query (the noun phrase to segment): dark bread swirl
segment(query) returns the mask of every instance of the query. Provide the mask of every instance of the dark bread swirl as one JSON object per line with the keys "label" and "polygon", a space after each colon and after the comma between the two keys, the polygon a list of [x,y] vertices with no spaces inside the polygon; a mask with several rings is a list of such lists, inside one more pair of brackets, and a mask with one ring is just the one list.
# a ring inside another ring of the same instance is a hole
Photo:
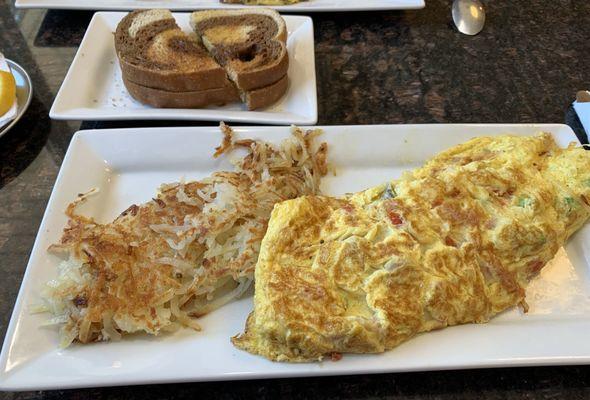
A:
{"label": "dark bread swirl", "polygon": [[212,105],[222,105],[233,102],[239,101],[240,98],[236,89],[233,85],[229,85],[219,88],[215,88],[198,91],[172,92],[139,85],[124,78],[124,84],[132,97],[144,104],[159,108],[200,108]]}
{"label": "dark bread swirl", "polygon": [[207,52],[198,38],[185,34],[178,26],[171,13],[167,10],[140,10],[129,13],[118,25],[115,34],[115,47],[120,63],[123,75],[127,80],[143,86],[170,91],[176,91],[180,92],[205,90],[213,88],[219,88],[227,85],[226,73]]}
{"label": "dark bread swirl", "polygon": [[191,26],[201,38],[203,43],[219,63],[225,67],[231,80],[236,84],[239,90],[246,91],[271,85],[281,79],[287,72],[289,64],[289,59],[286,47],[287,30],[283,19],[276,11],[265,9],[249,9],[247,10],[212,10],[196,12],[191,15]]}

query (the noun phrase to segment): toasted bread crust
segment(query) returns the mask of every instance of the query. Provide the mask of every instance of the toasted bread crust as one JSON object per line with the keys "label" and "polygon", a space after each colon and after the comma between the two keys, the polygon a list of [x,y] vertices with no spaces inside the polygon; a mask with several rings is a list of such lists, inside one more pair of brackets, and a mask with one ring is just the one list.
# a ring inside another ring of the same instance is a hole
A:
{"label": "toasted bread crust", "polygon": [[233,85],[229,85],[219,88],[197,91],[173,92],[142,86],[128,80],[124,77],[123,81],[127,89],[132,97],[144,104],[159,108],[199,108],[211,105],[222,105],[239,100],[238,92]]}
{"label": "toasted bread crust", "polygon": [[288,88],[288,76],[286,74],[276,82],[270,85],[257,89],[245,92],[242,93],[242,100],[246,103],[249,110],[253,110],[266,107],[276,102],[284,95]]}
{"label": "toasted bread crust", "polygon": [[124,58],[119,57],[120,66],[124,77],[128,80],[140,85],[156,89],[166,90],[172,92],[181,92],[205,90],[222,87],[227,80],[226,73],[221,67],[217,67],[188,73],[182,72],[159,70],[151,69],[129,63]]}

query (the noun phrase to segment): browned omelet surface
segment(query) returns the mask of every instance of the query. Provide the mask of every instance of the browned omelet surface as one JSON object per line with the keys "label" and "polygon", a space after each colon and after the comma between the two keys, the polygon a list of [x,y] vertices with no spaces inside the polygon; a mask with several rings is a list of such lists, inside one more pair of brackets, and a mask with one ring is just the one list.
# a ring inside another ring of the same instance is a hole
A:
{"label": "browned omelet surface", "polygon": [[541,270],[574,231],[581,227],[590,214],[590,153],[579,147],[560,149],[548,133],[534,137],[505,136],[475,139],[442,153],[420,168],[398,180],[343,198],[306,196],[275,205],[261,249],[255,273],[256,286],[254,311],[248,319],[245,332],[232,339],[237,347],[273,360],[296,362],[318,360],[327,355],[341,352],[374,353],[390,349],[419,333],[457,324],[486,321],[503,310],[519,304],[526,310],[525,289],[527,282]]}

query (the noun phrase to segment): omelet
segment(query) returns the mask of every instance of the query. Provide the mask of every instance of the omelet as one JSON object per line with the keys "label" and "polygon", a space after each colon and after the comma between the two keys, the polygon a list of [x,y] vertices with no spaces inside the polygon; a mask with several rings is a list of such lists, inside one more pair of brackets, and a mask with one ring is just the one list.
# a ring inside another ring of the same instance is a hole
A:
{"label": "omelet", "polygon": [[391,349],[420,333],[464,323],[484,323],[503,310],[519,305],[526,311],[525,287],[575,231],[581,227],[590,215],[590,152],[572,145],[565,149],[559,148],[548,133],[532,137],[503,136],[476,138],[440,154],[415,171],[407,173],[400,179],[357,193],[338,198],[310,195],[275,204],[256,266],[254,309],[247,321],[245,331],[231,339],[236,347],[275,361],[303,362],[319,360],[327,356],[339,358],[342,353],[378,353]]}

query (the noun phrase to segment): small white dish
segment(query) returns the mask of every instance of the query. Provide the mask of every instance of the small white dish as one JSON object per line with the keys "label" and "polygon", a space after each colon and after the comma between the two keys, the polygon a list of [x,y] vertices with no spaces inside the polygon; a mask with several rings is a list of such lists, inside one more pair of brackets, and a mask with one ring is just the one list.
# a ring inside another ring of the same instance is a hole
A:
{"label": "small white dish", "polygon": [[[100,190],[79,211],[102,221],[111,220],[131,204],[148,201],[161,183],[201,178],[213,172],[230,168],[229,157],[213,159],[212,154],[222,137],[217,127],[181,127],[177,128],[146,128],[82,131],[75,134],[65,157],[36,239],[6,335],[0,358],[0,390],[33,390],[178,382],[360,374],[428,370],[535,365],[590,364],[590,276],[590,223],[575,234],[557,256],[527,288],[528,314],[523,314],[517,309],[508,310],[485,324],[469,324],[421,334],[387,353],[372,355],[345,355],[339,362],[297,364],[277,363],[233,348],[229,338],[242,331],[253,300],[245,298],[227,305],[200,319],[203,332],[186,330],[156,338],[138,335],[119,342],[72,346],[66,349],[58,349],[57,328],[40,328],[40,324],[48,319],[48,314],[31,314],[28,306],[38,302],[38,290],[57,274],[58,258],[47,253],[47,246],[58,241],[67,221],[63,210],[78,194],[97,186]],[[363,189],[400,176],[402,172],[420,165],[438,152],[476,136],[505,134],[531,135],[541,131],[551,132],[561,147],[577,139],[566,125],[515,125],[492,124],[488,125],[407,125],[327,126],[320,138],[329,144],[328,160],[338,174],[324,177],[322,191],[336,195]],[[289,127],[240,127],[235,129],[239,137],[259,138],[276,143],[289,135]]]}
{"label": "small white dish", "polygon": [[[286,94],[276,103],[266,109],[255,111],[248,111],[244,105],[237,102],[220,107],[216,106],[198,109],[187,109],[155,108],[142,104],[131,97],[124,86],[120,69],[114,46],[113,34],[118,23],[127,14],[119,12],[99,12],[94,14],[82,42],[50,110],[51,119],[70,120],[192,120],[208,121],[249,122],[265,124],[315,124],[317,120],[317,103],[313,27],[312,18],[303,16],[284,16],[288,31],[287,47],[289,54],[289,87]],[[174,16],[183,30],[190,31],[189,22],[189,13],[175,13]]]}
{"label": "small white dish", "polygon": [[[40,8],[63,9],[116,10],[129,10],[147,8],[165,8],[177,11],[192,11],[198,9],[229,8],[245,7],[242,5],[224,4],[217,0],[97,0],[92,2],[73,0],[16,0],[15,4],[17,8]],[[374,10],[415,9],[423,8],[425,5],[424,0],[365,0],[361,1],[345,0],[308,0],[295,4],[284,6],[273,6],[269,7],[284,12],[327,12]]]}
{"label": "small white dish", "polygon": [[20,119],[28,108],[32,98],[33,88],[31,80],[27,72],[18,64],[12,60],[6,59],[6,61],[15,79],[16,85],[17,107],[16,116],[5,124],[0,127],[0,137],[7,133]]}

